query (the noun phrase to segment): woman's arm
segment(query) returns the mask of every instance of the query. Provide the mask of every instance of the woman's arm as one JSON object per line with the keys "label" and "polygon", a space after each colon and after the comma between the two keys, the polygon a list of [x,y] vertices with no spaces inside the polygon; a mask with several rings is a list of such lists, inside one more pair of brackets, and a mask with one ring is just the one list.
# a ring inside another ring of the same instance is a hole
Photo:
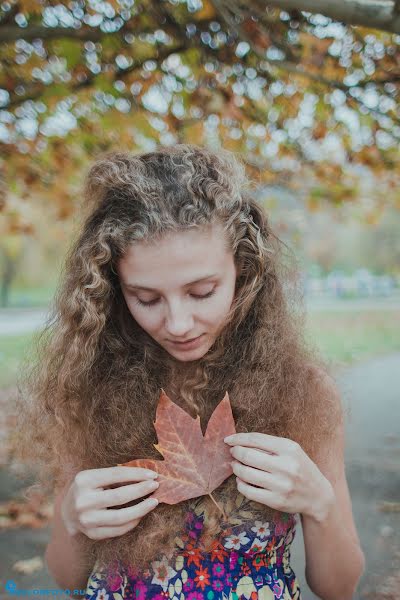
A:
{"label": "woman's arm", "polygon": [[[65,528],[61,515],[61,504],[72,480],[70,480],[55,497],[54,506],[53,528],[51,538],[45,552],[45,561],[49,571],[61,589],[70,589],[71,593],[75,590],[85,590],[92,569],[90,565],[85,564],[84,557],[79,542],[80,536],[84,534],[70,535]],[[76,598],[76,593],[71,597]]]}
{"label": "woman's arm", "polygon": [[[345,472],[344,459],[344,426],[343,421],[336,431],[333,445],[328,452],[321,449],[321,461],[315,461],[330,484],[317,502],[314,516],[301,514],[301,519],[305,546],[306,564],[305,576],[310,589],[323,600],[352,600],[355,591],[360,578],[365,568],[365,559],[356,529],[353,516],[350,496]],[[336,401],[340,404],[340,397],[334,383],[330,378],[325,378],[326,394],[334,394]]]}
{"label": "woman's arm", "polygon": [[340,396],[333,379],[319,371],[315,381],[322,401],[334,409],[336,427],[321,445],[313,459],[305,452],[299,443],[288,438],[257,432],[243,432],[228,436],[223,440],[231,446],[231,455],[236,459],[231,463],[233,471],[237,478],[237,489],[246,497],[281,511],[301,514],[306,552],[306,580],[312,590],[323,600],[351,600],[365,566],[365,560],[359,542],[353,518],[344,465],[344,422]]}
{"label": "woman's arm", "polygon": [[310,589],[323,600],[352,600],[358,582],[365,568],[365,558],[360,546],[355,530],[348,488],[345,474],[343,469],[343,474],[333,487],[334,497],[326,503],[326,514],[320,514],[314,518],[308,515],[301,514],[306,560],[305,576]]}

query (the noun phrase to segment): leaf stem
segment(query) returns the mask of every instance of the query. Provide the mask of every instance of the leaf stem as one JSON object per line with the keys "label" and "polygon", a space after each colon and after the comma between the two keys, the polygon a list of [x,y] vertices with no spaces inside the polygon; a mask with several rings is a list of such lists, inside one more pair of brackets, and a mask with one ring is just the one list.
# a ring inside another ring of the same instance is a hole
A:
{"label": "leaf stem", "polygon": [[227,521],[227,516],[223,508],[218,504],[214,498],[211,493],[208,494],[212,500],[216,505],[217,507],[222,513],[225,521]]}

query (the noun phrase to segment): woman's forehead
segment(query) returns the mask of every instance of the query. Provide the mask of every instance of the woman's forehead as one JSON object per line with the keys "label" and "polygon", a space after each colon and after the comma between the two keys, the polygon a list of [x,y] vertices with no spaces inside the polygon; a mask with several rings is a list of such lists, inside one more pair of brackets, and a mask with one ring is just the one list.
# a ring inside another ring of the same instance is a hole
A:
{"label": "woman's forehead", "polygon": [[162,277],[166,271],[170,277],[172,272],[176,272],[178,278],[184,283],[223,271],[230,259],[229,253],[227,253],[224,238],[220,235],[215,235],[195,230],[176,233],[168,236],[157,242],[136,242],[131,245],[125,255],[119,262],[119,271],[126,283],[133,283],[134,278],[140,280],[144,286],[143,279],[152,279],[156,277]]}

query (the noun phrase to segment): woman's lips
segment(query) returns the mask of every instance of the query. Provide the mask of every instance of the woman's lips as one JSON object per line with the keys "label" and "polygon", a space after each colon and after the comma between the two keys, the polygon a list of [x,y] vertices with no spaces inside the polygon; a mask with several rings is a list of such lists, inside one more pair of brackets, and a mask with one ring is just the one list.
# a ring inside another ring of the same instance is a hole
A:
{"label": "woman's lips", "polygon": [[180,348],[183,349],[191,349],[195,347],[201,343],[203,334],[202,334],[196,338],[193,339],[186,342],[175,342],[171,341],[169,342],[175,345],[175,346]]}

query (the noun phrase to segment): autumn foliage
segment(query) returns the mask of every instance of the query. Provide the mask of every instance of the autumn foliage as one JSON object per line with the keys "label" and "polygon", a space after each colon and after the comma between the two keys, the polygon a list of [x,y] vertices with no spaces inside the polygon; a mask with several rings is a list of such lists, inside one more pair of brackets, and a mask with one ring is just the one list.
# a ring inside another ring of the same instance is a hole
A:
{"label": "autumn foliage", "polygon": [[307,207],[313,210],[326,203],[335,206],[356,201],[366,193],[359,186],[366,174],[380,185],[371,184],[372,215],[378,214],[380,205],[398,204],[400,121],[397,107],[399,87],[398,37],[393,33],[337,23],[326,17],[254,4],[218,3],[207,0],[197,3],[142,1],[126,5],[110,0],[104,10],[93,5],[55,7],[51,2],[4,2],[0,9],[0,61],[4,67],[0,74],[1,137],[0,182],[0,234],[11,231],[31,236],[30,221],[17,199],[33,202],[40,198],[59,220],[73,218],[79,206],[78,185],[85,164],[101,152],[122,148],[139,152],[145,147],[175,143],[216,144],[243,155],[250,175],[260,184],[283,184],[301,192]]}

